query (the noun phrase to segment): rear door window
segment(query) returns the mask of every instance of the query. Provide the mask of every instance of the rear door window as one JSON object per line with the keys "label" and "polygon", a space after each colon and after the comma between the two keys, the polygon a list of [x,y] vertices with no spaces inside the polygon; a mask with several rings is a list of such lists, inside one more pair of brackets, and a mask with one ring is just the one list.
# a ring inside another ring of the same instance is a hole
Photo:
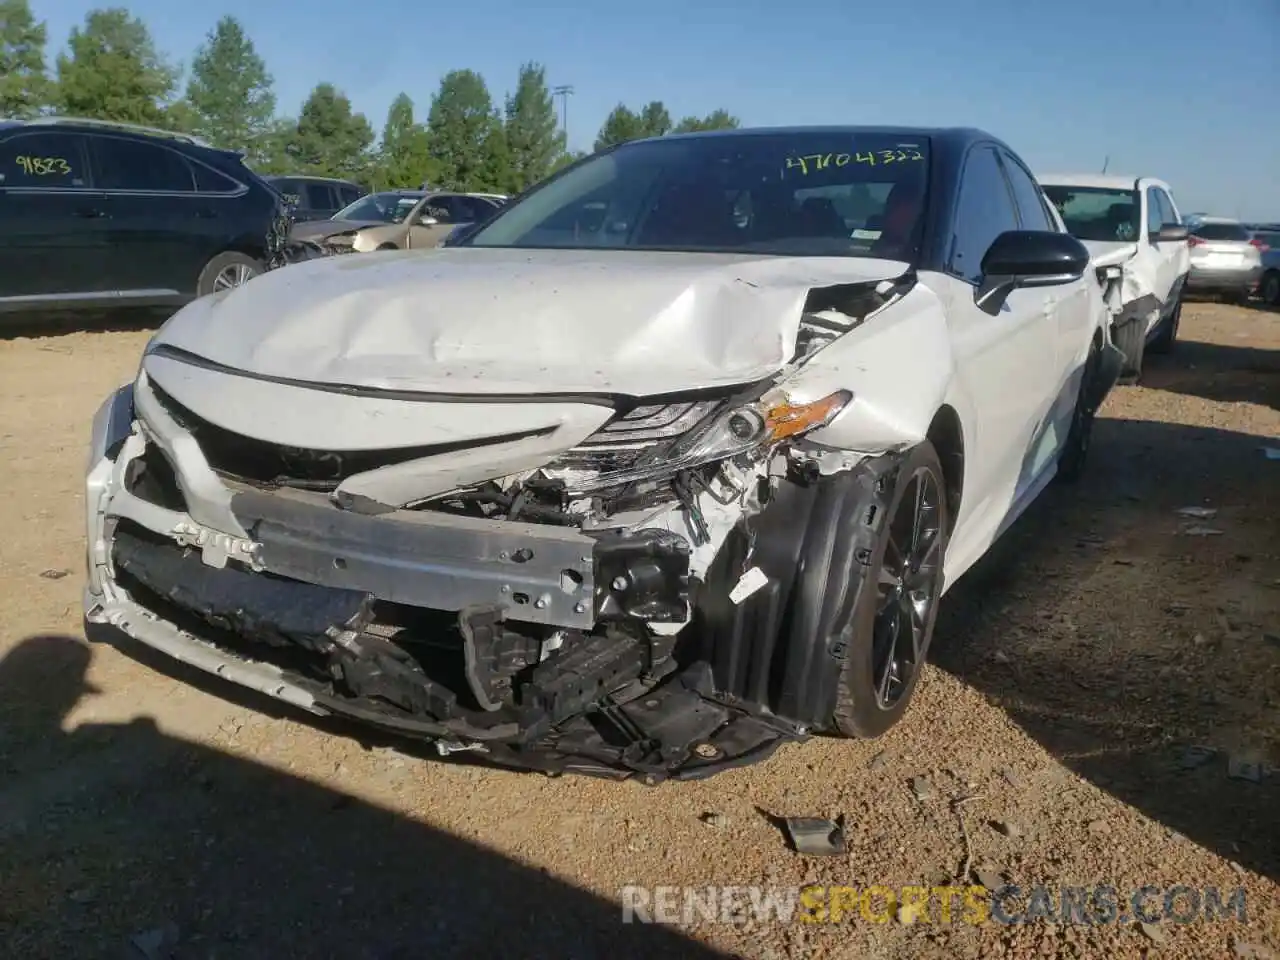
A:
{"label": "rear door window", "polygon": [[312,210],[322,211],[336,209],[339,205],[335,201],[333,188],[326,183],[305,183],[304,191],[305,197],[305,207]]}
{"label": "rear door window", "polygon": [[166,147],[145,141],[99,135],[94,135],[89,138],[95,156],[97,173],[96,182],[99,189],[136,192],[191,192],[195,190],[195,179],[192,167],[182,155]]}
{"label": "rear door window", "polygon": [[191,163],[195,175],[197,191],[202,192],[228,193],[236,191],[240,185],[229,177],[201,163]]}
{"label": "rear door window", "polygon": [[1161,209],[1161,213],[1164,224],[1178,225],[1181,222],[1179,216],[1168,194],[1163,190],[1158,189],[1156,193]]}
{"label": "rear door window", "polygon": [[78,189],[89,188],[89,179],[85,161],[84,136],[55,130],[35,133],[24,133],[9,137],[0,143],[0,187]]}

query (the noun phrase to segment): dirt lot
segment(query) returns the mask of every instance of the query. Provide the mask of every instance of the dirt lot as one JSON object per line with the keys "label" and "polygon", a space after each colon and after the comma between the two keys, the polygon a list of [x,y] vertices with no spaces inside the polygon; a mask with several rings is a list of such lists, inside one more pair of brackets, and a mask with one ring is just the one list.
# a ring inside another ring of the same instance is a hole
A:
{"label": "dirt lot", "polygon": [[[1280,957],[1280,465],[1260,448],[1280,445],[1280,314],[1205,304],[1187,307],[1178,353],[1151,363],[1144,386],[1118,389],[1103,410],[1088,478],[1077,490],[1054,488],[945,602],[931,667],[907,721],[879,743],[819,740],[783,749],[770,763],[695,783],[656,787],[495,771],[357,741],[352,731],[301,719],[138,653],[84,642],[80,618],[83,455],[91,414],[102,395],[132,375],[147,332],[81,333],[0,341],[0,461],[6,490],[0,558],[0,942],[12,957],[176,957],[713,956],[713,951],[753,957]],[[1114,885],[1123,900],[1137,888],[1182,885],[1246,890],[1248,919],[1113,925],[876,923],[857,915],[843,924],[701,923],[685,930],[620,925],[622,885],[938,884],[959,873],[967,855],[976,869],[1021,885]],[[848,857],[814,859],[793,854],[766,814],[847,817]],[[1176,511],[1189,505],[1217,509],[1213,518],[1185,520]]]}

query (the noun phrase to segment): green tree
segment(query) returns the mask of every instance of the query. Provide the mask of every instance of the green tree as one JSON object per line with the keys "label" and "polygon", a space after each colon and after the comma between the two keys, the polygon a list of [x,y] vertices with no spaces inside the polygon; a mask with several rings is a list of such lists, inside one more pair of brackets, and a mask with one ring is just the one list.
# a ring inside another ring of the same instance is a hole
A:
{"label": "green tree", "polygon": [[222,148],[250,151],[269,131],[275,113],[276,99],[272,88],[273,80],[240,23],[232,16],[223,16],[194,55],[186,91],[186,99],[195,115],[192,131]]}
{"label": "green tree", "polygon": [[594,144],[594,149],[598,151],[617,144],[641,138],[645,135],[640,117],[620,102],[609,114],[601,128]]}
{"label": "green tree", "polygon": [[684,118],[674,127],[673,132],[678,133],[685,133],[718,130],[737,129],[740,125],[740,121],[723,109],[719,109],[704,117],[689,116]]}
{"label": "green tree", "polygon": [[166,124],[165,105],[177,85],[178,71],[159,54],[144,24],[123,8],[94,9],[86,15],[84,26],[72,28],[68,42],[68,52],[57,57],[57,101],[62,110],[69,114],[100,119],[161,125]]}
{"label": "green tree", "polygon": [[200,125],[200,117],[188,101],[184,99],[176,101],[165,108],[163,126],[176,131],[192,134],[197,133]]}
{"label": "green tree", "polygon": [[445,75],[431,104],[427,125],[430,154],[437,166],[437,175],[441,185],[450,189],[470,190],[499,189],[510,180],[509,170],[505,168],[505,137],[483,78],[472,70],[454,70]]}
{"label": "green tree", "polygon": [[263,174],[284,174],[296,171],[296,165],[287,151],[297,132],[297,121],[291,118],[277,117],[271,123],[268,128],[253,145],[246,159],[253,169]]}
{"label": "green tree", "polygon": [[548,174],[554,173],[589,155],[584,151],[566,151],[558,155],[553,162]]}
{"label": "green tree", "polygon": [[638,116],[643,137],[662,137],[672,131],[672,123],[670,115],[664,104],[660,101],[652,101],[643,108]]}
{"label": "green tree", "polygon": [[379,187],[390,188],[420,187],[425,181],[434,181],[436,174],[435,163],[428,149],[427,133],[423,125],[415,121],[413,100],[405,93],[400,93],[391,104],[382,134],[376,173]]}
{"label": "green tree", "polygon": [[46,71],[45,54],[47,31],[45,23],[36,23],[28,0],[0,0],[0,117],[24,118],[33,116],[49,105],[49,99],[52,92]]}
{"label": "green tree", "polygon": [[541,64],[526,63],[520,69],[515,93],[506,98],[504,128],[506,148],[508,152],[511,177],[507,188],[517,193],[544,178],[551,170],[556,158],[565,152],[564,134],[557,129],[557,120],[553,101],[546,82],[545,69]]}
{"label": "green tree", "polygon": [[284,153],[292,163],[290,172],[340,177],[363,177],[368,174],[370,162],[369,149],[374,139],[373,129],[363,114],[353,113],[349,98],[328,82],[317,85],[302,106],[295,127],[285,136]]}

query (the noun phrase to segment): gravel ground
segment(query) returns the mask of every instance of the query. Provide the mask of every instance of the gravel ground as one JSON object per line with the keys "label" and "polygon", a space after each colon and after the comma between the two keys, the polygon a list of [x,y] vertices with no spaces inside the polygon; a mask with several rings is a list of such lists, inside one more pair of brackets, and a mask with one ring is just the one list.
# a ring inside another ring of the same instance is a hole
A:
{"label": "gravel ground", "polygon": [[[1280,671],[1280,462],[1265,459],[1263,445],[1280,446],[1280,313],[1195,303],[1184,310],[1183,341],[1172,358],[1151,360],[1144,386],[1118,388],[1102,412],[1088,477],[1077,489],[1053,488],[944,602],[931,665],[907,720],[878,743],[820,739],[782,749],[770,762],[699,783],[646,786],[515,773],[435,760],[414,745],[361,742],[358,731],[307,720],[134,650],[85,643],[80,618],[83,454],[91,415],[102,395],[131,376],[148,332],[84,332],[0,341],[0,453],[6,490],[0,546],[0,940],[11,957],[333,958],[503,955],[537,957],[656,956],[837,957],[1280,957]],[[967,859],[978,872],[1021,885],[1111,885],[1127,893],[1178,884],[1246,890],[1248,918],[1138,924],[874,922],[857,914],[840,924],[763,921],[621,926],[620,887],[636,885],[935,885],[958,875]],[[845,816],[848,856],[808,859],[790,851],[772,816]],[[1192,505],[1218,511],[1211,518],[1183,519],[1176,511]]]}

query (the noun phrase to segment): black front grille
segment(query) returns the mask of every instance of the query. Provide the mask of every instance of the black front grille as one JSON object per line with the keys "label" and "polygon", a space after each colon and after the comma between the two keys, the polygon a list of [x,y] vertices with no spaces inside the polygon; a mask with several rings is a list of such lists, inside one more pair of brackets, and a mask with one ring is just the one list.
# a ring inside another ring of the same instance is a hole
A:
{"label": "black front grille", "polygon": [[213,470],[224,478],[273,487],[290,487],[327,492],[335,489],[348,477],[371,470],[424,457],[443,454],[502,440],[507,437],[392,449],[340,451],[283,446],[243,435],[216,426],[183,406],[153,382],[149,386],[169,414],[193,436]]}

